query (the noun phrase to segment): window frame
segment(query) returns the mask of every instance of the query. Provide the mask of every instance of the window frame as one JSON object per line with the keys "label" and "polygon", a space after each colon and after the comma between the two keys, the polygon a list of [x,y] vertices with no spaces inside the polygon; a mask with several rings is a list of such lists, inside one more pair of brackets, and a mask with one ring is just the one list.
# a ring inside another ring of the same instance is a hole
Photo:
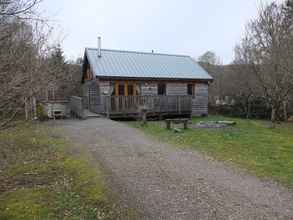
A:
{"label": "window frame", "polygon": [[[134,96],[135,94],[135,85],[131,83],[130,82],[127,86],[128,96]],[[132,92],[133,93],[130,92],[131,90]]]}
{"label": "window frame", "polygon": [[166,96],[167,94],[167,84],[165,83],[158,83],[157,86],[157,95],[162,96]]}
{"label": "window frame", "polygon": [[[194,97],[195,93],[195,84],[191,83],[188,83],[187,86],[187,95]],[[191,91],[191,95],[190,93]]]}
{"label": "window frame", "polygon": [[[118,86],[118,96],[125,96],[125,84],[123,83],[119,83]],[[123,91],[122,95],[121,92],[121,91]]]}

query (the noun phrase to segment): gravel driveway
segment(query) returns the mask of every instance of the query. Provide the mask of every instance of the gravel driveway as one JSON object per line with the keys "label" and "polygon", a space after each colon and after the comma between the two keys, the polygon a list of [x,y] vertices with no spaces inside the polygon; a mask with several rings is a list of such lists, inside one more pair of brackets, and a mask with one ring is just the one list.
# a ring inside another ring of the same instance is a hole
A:
{"label": "gravel driveway", "polygon": [[144,219],[223,219],[233,219],[237,220],[244,219],[293,219],[293,193],[282,187],[270,182],[262,181],[257,178],[213,160],[195,151],[179,149],[164,143],[158,142],[135,128],[131,128],[124,124],[100,118],[81,121],[73,120],[67,120],[56,122],[57,126],[63,128],[65,135],[78,144],[93,153],[95,159],[106,171],[111,183],[119,192],[123,201],[131,207],[135,207]]}

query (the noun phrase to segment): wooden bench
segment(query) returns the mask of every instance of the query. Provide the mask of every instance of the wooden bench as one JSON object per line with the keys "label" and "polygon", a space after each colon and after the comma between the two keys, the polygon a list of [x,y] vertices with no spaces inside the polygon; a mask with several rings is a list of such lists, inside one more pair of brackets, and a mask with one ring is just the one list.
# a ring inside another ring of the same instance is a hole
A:
{"label": "wooden bench", "polygon": [[185,118],[183,119],[167,119],[165,120],[166,124],[166,128],[169,130],[171,129],[171,125],[172,123],[177,124],[183,123],[184,125],[184,129],[187,129],[188,127],[188,123],[189,119]]}

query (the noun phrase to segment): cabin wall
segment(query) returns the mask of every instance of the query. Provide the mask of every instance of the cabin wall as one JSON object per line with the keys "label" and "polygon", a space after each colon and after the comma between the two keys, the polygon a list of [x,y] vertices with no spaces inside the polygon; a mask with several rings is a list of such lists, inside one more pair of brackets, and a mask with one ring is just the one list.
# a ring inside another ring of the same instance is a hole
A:
{"label": "cabin wall", "polygon": [[[209,88],[208,84],[204,83],[196,83],[194,89],[194,95],[192,101],[192,114],[193,116],[197,116],[208,115],[208,88]],[[190,83],[167,83],[167,95],[177,95],[181,96],[187,95],[187,85]]]}
{"label": "cabin wall", "polygon": [[157,92],[158,88],[157,83],[142,83],[141,86],[141,95],[157,95],[158,91]]}
{"label": "cabin wall", "polygon": [[99,88],[100,86],[100,94],[103,95],[111,95],[112,91],[112,87],[111,86],[110,81],[100,81],[99,86],[100,84]]}
{"label": "cabin wall", "polygon": [[195,94],[193,99],[192,100],[192,115],[195,116],[199,116],[208,115],[208,88],[209,88],[208,84],[196,84],[195,89]]}
{"label": "cabin wall", "polygon": [[[169,82],[171,83],[166,82],[166,95],[183,95],[181,96],[187,95],[187,83],[175,83]],[[142,83],[141,90],[141,94],[144,95],[158,95],[158,83],[160,82],[156,82],[152,83]]]}
{"label": "cabin wall", "polygon": [[187,85],[189,84],[185,83],[167,83],[166,87],[166,91],[167,95],[175,95],[182,96],[187,95]]}
{"label": "cabin wall", "polygon": [[[192,115],[197,116],[208,115],[208,83],[195,83],[194,94],[192,101]],[[96,85],[98,89],[99,102],[96,106],[96,112],[98,113],[102,112],[105,107],[103,104],[103,98],[106,96],[111,95],[114,89],[114,84],[110,81],[101,80],[97,80]],[[163,82],[166,83],[166,91],[167,95],[175,95],[182,96],[187,95],[187,87],[188,83],[182,82]],[[137,80],[136,84],[140,87],[140,95],[157,95],[158,89],[158,82],[138,82]],[[84,95],[86,98],[86,100],[89,100],[88,95]],[[89,94],[87,89],[86,91],[86,94]],[[87,106],[90,103],[86,102]],[[90,81],[93,82],[95,81]]]}

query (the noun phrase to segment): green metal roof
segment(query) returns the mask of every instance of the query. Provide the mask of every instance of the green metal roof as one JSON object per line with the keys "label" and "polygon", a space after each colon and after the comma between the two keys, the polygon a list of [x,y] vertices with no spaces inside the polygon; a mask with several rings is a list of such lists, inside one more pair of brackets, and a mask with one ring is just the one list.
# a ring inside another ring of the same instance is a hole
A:
{"label": "green metal roof", "polygon": [[103,49],[101,51],[101,57],[98,56],[98,49],[86,48],[86,56],[94,74],[99,77],[118,77],[137,78],[180,79],[189,79],[212,80],[212,77],[197,63],[189,56],[153,53],[140,52]]}

